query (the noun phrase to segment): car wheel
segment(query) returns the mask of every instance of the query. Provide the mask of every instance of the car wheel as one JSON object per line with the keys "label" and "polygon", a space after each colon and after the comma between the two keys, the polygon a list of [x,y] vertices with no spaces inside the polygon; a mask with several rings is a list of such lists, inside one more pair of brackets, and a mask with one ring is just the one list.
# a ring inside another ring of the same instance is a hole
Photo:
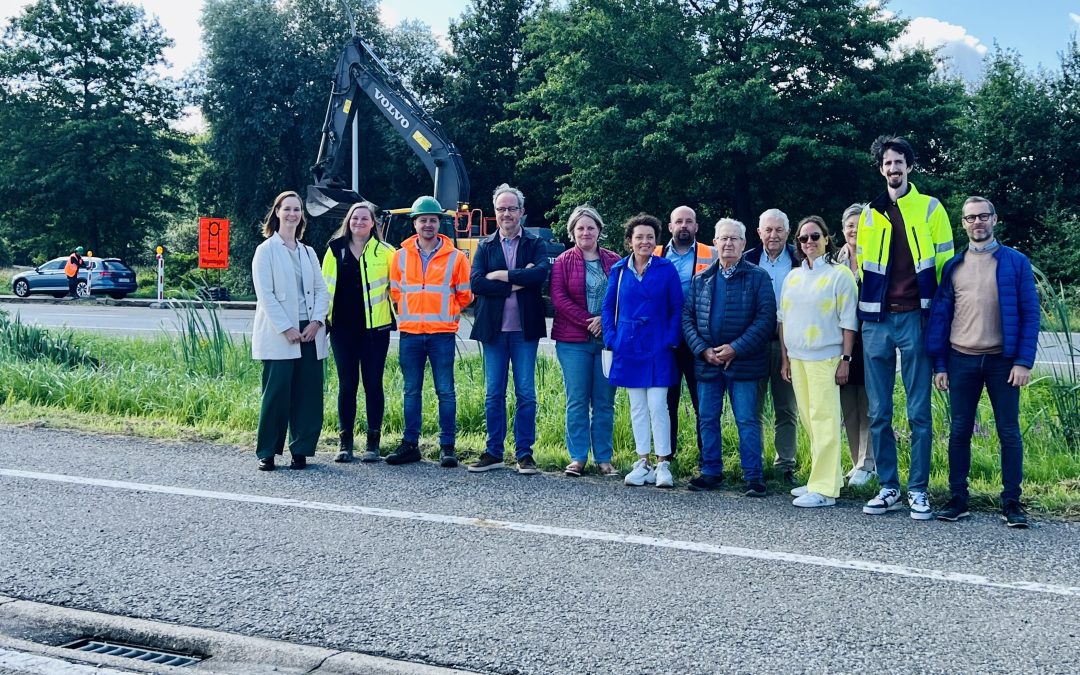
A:
{"label": "car wheel", "polygon": [[86,280],[80,280],[77,285],[76,293],[79,298],[86,298],[90,295]]}
{"label": "car wheel", "polygon": [[116,300],[120,300],[125,298],[127,295],[127,293],[109,293],[110,297]]}
{"label": "car wheel", "polygon": [[29,286],[27,281],[23,279],[18,279],[13,285],[13,290],[16,296],[24,298],[30,294]]}

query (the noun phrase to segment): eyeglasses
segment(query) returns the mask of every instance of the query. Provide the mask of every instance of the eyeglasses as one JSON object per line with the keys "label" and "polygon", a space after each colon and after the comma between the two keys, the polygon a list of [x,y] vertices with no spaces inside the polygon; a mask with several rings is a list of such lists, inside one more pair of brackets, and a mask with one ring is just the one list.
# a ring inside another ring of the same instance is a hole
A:
{"label": "eyeglasses", "polygon": [[716,239],[717,242],[722,244],[725,243],[732,243],[740,241],[744,238],[742,237],[720,237]]}
{"label": "eyeglasses", "polygon": [[521,210],[520,207],[515,206],[513,207],[498,207],[494,209],[497,214],[515,213]]}
{"label": "eyeglasses", "polygon": [[814,232],[807,235],[802,235],[797,238],[800,243],[805,244],[809,241],[813,241],[816,242],[821,239],[822,234],[818,232]]}
{"label": "eyeglasses", "polygon": [[972,224],[976,222],[988,222],[994,214],[986,212],[988,213],[984,213],[965,215],[962,218],[965,223]]}

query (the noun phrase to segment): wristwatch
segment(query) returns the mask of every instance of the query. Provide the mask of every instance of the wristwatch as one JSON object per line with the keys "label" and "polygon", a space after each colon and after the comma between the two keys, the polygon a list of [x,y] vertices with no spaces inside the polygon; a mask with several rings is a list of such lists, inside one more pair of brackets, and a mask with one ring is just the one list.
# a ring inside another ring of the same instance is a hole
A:
{"label": "wristwatch", "polygon": [[843,354],[840,358],[841,358],[841,360],[848,363],[852,362],[852,355],[848,354]]}

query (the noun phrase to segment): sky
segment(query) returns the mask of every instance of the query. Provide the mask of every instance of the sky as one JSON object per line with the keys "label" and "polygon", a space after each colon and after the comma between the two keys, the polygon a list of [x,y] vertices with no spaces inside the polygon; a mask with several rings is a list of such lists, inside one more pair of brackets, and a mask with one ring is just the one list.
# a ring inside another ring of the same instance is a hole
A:
{"label": "sky", "polygon": [[[981,70],[981,60],[995,45],[1018,52],[1027,68],[1057,69],[1060,55],[1080,29],[1080,0],[888,0],[885,4],[887,10],[913,21],[902,43],[942,47],[940,54],[948,59],[948,68],[970,81],[975,80]],[[121,0],[143,6],[147,14],[156,16],[167,34],[177,43],[164,54],[171,65],[171,74],[180,77],[198,61],[202,51],[198,21],[204,0]],[[428,24],[437,36],[445,36],[450,20],[459,18],[469,0],[381,0],[381,17],[385,25],[392,26],[405,19],[418,19]],[[0,0],[0,23],[6,25],[30,0]]]}

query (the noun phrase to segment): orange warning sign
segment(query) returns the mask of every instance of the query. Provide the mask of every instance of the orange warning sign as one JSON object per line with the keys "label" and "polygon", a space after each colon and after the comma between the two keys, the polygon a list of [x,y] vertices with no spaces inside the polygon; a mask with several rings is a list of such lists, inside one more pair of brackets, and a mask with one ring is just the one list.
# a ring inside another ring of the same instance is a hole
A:
{"label": "orange warning sign", "polygon": [[203,269],[228,269],[229,238],[229,220],[218,218],[199,218],[199,259],[198,268]]}

